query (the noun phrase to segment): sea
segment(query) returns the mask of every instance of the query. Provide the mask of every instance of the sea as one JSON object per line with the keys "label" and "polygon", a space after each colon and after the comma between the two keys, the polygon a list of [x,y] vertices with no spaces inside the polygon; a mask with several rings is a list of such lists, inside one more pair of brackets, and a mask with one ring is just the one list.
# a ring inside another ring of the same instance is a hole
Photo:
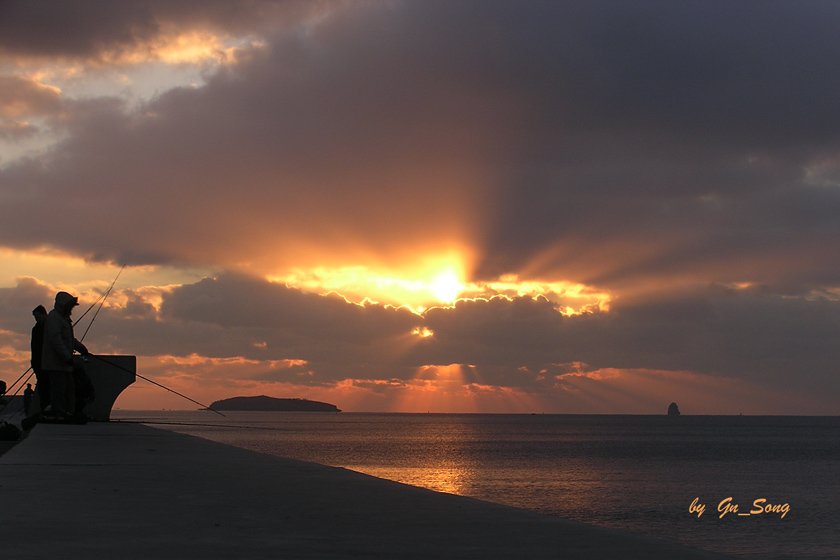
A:
{"label": "sea", "polygon": [[424,488],[517,507],[600,526],[620,529],[698,548],[748,559],[840,559],[840,417],[746,416],[430,414],[238,412],[182,411],[116,411],[111,420],[135,421],[263,453],[339,467]]}

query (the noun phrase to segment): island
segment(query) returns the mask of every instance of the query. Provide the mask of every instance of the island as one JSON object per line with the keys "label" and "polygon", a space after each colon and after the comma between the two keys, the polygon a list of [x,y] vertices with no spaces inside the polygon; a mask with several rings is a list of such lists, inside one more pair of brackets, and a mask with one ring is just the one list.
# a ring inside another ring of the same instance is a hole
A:
{"label": "island", "polygon": [[263,396],[241,396],[215,401],[207,408],[217,411],[269,411],[314,412],[342,412],[335,405],[311,400],[296,398],[275,398],[262,395]]}
{"label": "island", "polygon": [[670,416],[679,416],[680,412],[678,406],[675,402],[672,402],[669,407],[668,409],[668,413],[666,413]]}

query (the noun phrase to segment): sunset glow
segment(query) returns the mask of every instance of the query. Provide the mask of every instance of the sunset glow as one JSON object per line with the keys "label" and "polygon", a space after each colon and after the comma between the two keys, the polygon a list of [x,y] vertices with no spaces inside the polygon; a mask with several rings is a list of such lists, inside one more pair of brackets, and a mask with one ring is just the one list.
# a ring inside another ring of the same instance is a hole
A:
{"label": "sunset glow", "polygon": [[[101,297],[124,267],[85,341],[93,352],[137,355],[142,373],[206,401],[249,392],[333,401],[341,410],[502,412],[661,413],[673,399],[698,413],[738,408],[756,413],[840,413],[838,215],[840,174],[835,77],[819,62],[833,58],[835,6],[792,3],[762,7],[762,19],[727,4],[618,6],[612,3],[302,2],[133,3],[127,0],[91,14],[67,2],[48,17],[40,3],[19,2],[0,23],[0,355],[0,378],[11,383],[28,368],[33,307],[51,307],[60,289],[78,296],[84,309]],[[192,407],[139,382],[118,405],[128,407]],[[743,38],[766,36],[777,38],[756,50]],[[619,42],[611,22],[623,22]]]}
{"label": "sunset glow", "polygon": [[163,61],[169,64],[199,63],[204,60],[211,59],[220,60],[233,50],[226,49],[220,39],[212,34],[195,32],[197,33],[181,34],[167,41],[156,49],[156,55]]}
{"label": "sunset glow", "polygon": [[[470,288],[461,282],[459,270],[463,270],[462,259],[449,256],[431,256],[419,259],[418,264],[402,271],[391,271],[385,272],[364,266],[345,267],[339,268],[319,267],[307,270],[297,269],[285,274],[269,276],[268,280],[309,292],[324,294],[334,292],[351,301],[358,303],[370,301],[397,306],[406,306],[416,311],[420,311],[434,304],[452,304],[461,293]],[[453,261],[457,261],[459,265],[437,264]]]}

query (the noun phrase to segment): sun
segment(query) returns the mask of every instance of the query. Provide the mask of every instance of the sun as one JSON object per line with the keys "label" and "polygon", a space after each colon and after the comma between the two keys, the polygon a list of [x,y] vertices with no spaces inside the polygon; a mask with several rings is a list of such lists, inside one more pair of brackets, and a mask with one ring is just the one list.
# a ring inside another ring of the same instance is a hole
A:
{"label": "sun", "polygon": [[377,266],[362,263],[340,267],[321,266],[307,269],[294,268],[266,278],[270,281],[309,293],[339,295],[349,302],[364,306],[370,303],[408,308],[419,315],[431,306],[451,305],[460,297],[476,293],[479,288],[466,280],[472,259],[463,256],[463,252],[453,250],[448,252],[418,255],[401,263]]}
{"label": "sun", "polygon": [[430,285],[430,290],[441,303],[453,303],[461,292],[465,289],[465,286],[460,282],[456,273],[452,269],[439,273],[433,280]]}

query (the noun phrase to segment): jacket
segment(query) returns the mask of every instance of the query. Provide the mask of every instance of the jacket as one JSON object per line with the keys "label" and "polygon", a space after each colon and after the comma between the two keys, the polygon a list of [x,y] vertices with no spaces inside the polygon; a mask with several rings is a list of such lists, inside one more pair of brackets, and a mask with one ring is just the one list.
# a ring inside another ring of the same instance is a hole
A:
{"label": "jacket", "polygon": [[31,332],[31,359],[30,363],[34,372],[38,375],[42,370],[42,361],[45,320],[34,325]]}
{"label": "jacket", "polygon": [[73,328],[70,313],[73,307],[78,304],[77,298],[65,292],[59,292],[56,296],[55,306],[46,317],[44,328],[44,341],[41,359],[41,368],[45,371],[56,371],[73,372],[73,353],[74,349],[83,354],[87,354],[87,349],[73,337]]}

